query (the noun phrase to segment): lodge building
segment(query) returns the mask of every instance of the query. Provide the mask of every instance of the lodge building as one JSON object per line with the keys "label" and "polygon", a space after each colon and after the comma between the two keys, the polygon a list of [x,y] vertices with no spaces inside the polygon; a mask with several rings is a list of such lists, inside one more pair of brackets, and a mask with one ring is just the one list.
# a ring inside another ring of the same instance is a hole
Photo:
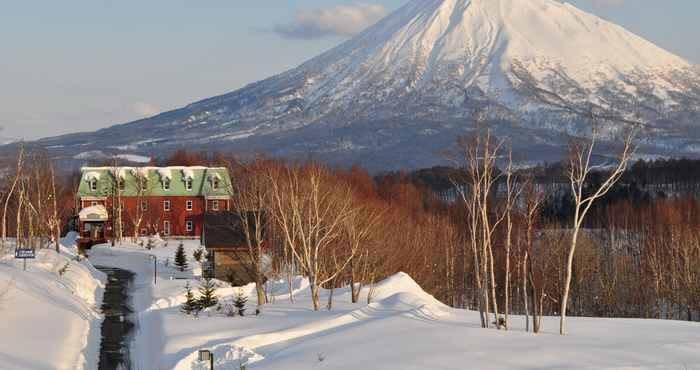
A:
{"label": "lodge building", "polygon": [[[79,213],[78,217],[81,239],[93,244],[111,239],[117,225],[115,221],[121,212],[122,235],[126,237],[133,236],[136,227],[139,235],[159,235],[169,238],[200,238],[204,228],[204,214],[230,210],[230,196],[231,180],[226,168],[201,167],[85,167],[81,169],[81,178],[77,197]],[[114,207],[120,203],[122,207]]]}

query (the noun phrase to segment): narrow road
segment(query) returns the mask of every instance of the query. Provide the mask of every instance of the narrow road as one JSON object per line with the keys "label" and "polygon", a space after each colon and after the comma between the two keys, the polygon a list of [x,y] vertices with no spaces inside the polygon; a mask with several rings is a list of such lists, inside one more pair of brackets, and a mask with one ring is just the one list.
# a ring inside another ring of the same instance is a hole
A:
{"label": "narrow road", "polygon": [[129,343],[132,337],[130,333],[134,327],[130,302],[129,289],[134,277],[133,272],[117,268],[94,266],[108,275],[108,281],[105,290],[101,310],[105,317],[102,325],[100,355],[98,370],[131,370],[129,347]]}

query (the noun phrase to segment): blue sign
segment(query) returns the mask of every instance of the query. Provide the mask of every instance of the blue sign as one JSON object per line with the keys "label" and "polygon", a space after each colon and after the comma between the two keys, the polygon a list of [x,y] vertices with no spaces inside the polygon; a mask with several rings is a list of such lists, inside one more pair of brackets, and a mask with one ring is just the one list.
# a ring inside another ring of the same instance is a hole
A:
{"label": "blue sign", "polygon": [[15,249],[15,258],[18,259],[35,259],[36,257],[35,253],[35,249],[27,248],[21,248],[19,249]]}

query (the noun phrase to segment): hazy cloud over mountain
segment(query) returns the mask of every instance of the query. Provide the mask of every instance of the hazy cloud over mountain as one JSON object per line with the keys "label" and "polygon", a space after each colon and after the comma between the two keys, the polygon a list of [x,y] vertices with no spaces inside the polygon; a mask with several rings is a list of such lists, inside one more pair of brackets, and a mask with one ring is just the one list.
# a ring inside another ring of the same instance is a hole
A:
{"label": "hazy cloud over mountain", "polygon": [[621,6],[624,2],[626,0],[588,0],[596,6],[602,7],[609,6]]}
{"label": "hazy cloud over mountain", "polygon": [[383,5],[373,4],[355,4],[353,5],[339,5],[332,7],[299,12],[292,23],[278,25],[274,27],[274,31],[285,38],[308,39],[318,38],[328,36],[352,36],[362,31],[375,23],[387,15],[388,11]]}
{"label": "hazy cloud over mountain", "polygon": [[134,113],[144,117],[150,117],[158,114],[162,111],[159,107],[153,104],[144,102],[137,102],[131,106],[131,109]]}

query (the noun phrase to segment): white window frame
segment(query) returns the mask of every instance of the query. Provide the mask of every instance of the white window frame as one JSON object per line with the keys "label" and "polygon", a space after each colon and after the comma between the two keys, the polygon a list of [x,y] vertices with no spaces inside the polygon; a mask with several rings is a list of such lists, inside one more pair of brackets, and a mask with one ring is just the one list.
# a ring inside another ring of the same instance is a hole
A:
{"label": "white window frame", "polygon": [[171,205],[171,201],[169,200],[164,200],[163,204],[163,208],[165,212],[170,212],[172,209]]}
{"label": "white window frame", "polygon": [[186,223],[186,231],[189,232],[193,232],[194,230],[194,225],[193,221],[189,220],[187,220]]}
{"label": "white window frame", "polygon": [[125,180],[120,178],[118,181],[118,187],[120,191],[124,191],[126,188],[126,182]]}
{"label": "white window frame", "polygon": [[97,179],[94,179],[94,178],[89,181],[89,185],[91,192],[96,192],[97,190]]}
{"label": "white window frame", "polygon": [[165,191],[170,191],[171,187],[171,180],[167,178],[165,178],[162,183],[164,192]]}
{"label": "white window frame", "polygon": [[218,191],[219,189],[220,183],[219,179],[215,178],[212,181],[212,188],[214,191]]}
{"label": "white window frame", "polygon": [[192,191],[193,189],[193,182],[192,178],[187,178],[185,181],[185,186],[187,191]]}
{"label": "white window frame", "polygon": [[219,211],[220,209],[220,207],[219,200],[213,200],[212,203],[212,210],[215,211]]}
{"label": "white window frame", "polygon": [[189,211],[193,211],[193,205],[194,205],[192,200],[187,200],[186,203],[186,210]]}
{"label": "white window frame", "polygon": [[171,225],[170,221],[165,220],[163,224],[163,235],[166,236],[170,236],[171,234]]}
{"label": "white window frame", "polygon": [[140,205],[142,213],[143,212],[147,212],[148,210],[148,202],[144,200],[142,200]]}

